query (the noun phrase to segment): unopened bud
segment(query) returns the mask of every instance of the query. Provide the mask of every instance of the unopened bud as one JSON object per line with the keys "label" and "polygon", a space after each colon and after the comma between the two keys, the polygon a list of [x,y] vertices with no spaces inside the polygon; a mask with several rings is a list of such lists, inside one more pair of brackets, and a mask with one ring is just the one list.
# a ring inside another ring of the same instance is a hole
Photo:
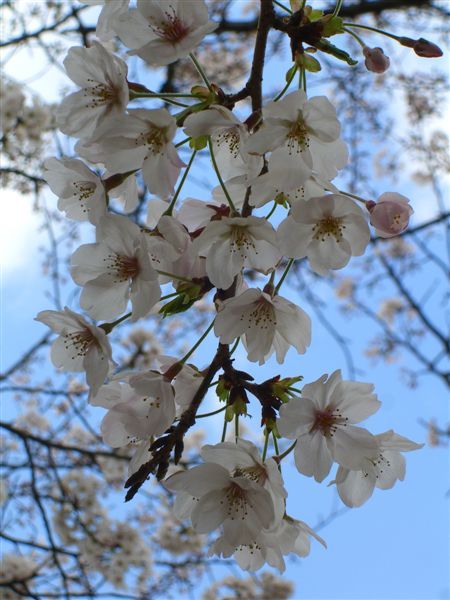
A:
{"label": "unopened bud", "polygon": [[370,214],[370,221],[373,227],[375,227],[377,235],[384,238],[390,238],[403,232],[407,228],[410,217],[414,212],[407,198],[397,193],[388,192],[381,195],[376,202],[370,201],[365,204]]}
{"label": "unopened bud", "polygon": [[439,46],[425,39],[422,38],[418,39],[413,47],[414,52],[419,56],[429,58],[433,58],[442,57],[443,53]]}
{"label": "unopened bud", "polygon": [[365,57],[365,65],[367,69],[372,72],[379,73],[384,73],[388,69],[390,65],[390,61],[389,57],[385,55],[383,49],[379,47],[374,48],[370,48],[366,45],[363,49],[363,53]]}

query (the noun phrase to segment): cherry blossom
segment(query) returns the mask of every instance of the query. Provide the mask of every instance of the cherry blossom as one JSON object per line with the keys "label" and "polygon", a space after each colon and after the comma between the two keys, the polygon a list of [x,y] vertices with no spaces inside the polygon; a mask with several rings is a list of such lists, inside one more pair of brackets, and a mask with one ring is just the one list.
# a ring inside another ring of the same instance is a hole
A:
{"label": "cherry blossom", "polygon": [[377,447],[377,443],[373,435],[366,430],[353,425],[376,412],[381,404],[373,393],[373,385],[350,381],[343,381],[339,369],[329,376],[324,375],[315,381],[302,387],[302,398],[294,398],[280,407],[280,417],[277,424],[279,433],[284,437],[297,440],[295,451],[295,462],[298,470],[305,475],[312,476],[320,482],[327,476],[334,461],[347,468],[357,470],[363,468],[367,454],[371,455]]}
{"label": "cherry blossom", "polygon": [[223,525],[223,534],[228,543],[235,546],[251,542],[262,528],[270,527],[275,517],[272,499],[268,491],[259,484],[242,475],[232,476],[227,469],[217,463],[207,462],[186,471],[180,471],[172,475],[164,481],[164,485],[169,489],[197,499],[191,514],[192,525],[198,533],[208,533]]}
{"label": "cherry blossom", "polygon": [[285,555],[293,553],[301,557],[307,556],[310,551],[310,535],[318,541],[326,548],[326,542],[319,536],[304,522],[295,519],[285,514],[283,518],[276,526],[260,531],[253,543],[234,547],[228,543],[224,536],[219,537],[210,548],[209,555],[216,555],[228,558],[233,555],[240,567],[247,571],[257,571],[266,563],[284,573],[286,567],[284,559]]}
{"label": "cherry blossom", "polygon": [[227,469],[234,477],[241,476],[260,484],[270,493],[273,502],[276,522],[281,520],[285,511],[285,499],[287,495],[278,465],[272,457],[264,463],[256,446],[251,442],[237,437],[236,443],[226,442],[213,445],[202,446],[201,455],[205,462],[212,462],[220,465]]}
{"label": "cherry blossom", "polygon": [[58,109],[56,116],[59,127],[63,133],[75,137],[87,139],[98,138],[107,131],[110,124],[125,113],[129,98],[126,63],[116,56],[109,52],[99,42],[94,42],[90,48],[78,47],[71,47],[64,61],[64,65],[68,75],[76,84],[80,86],[81,90],[71,94],[64,99]]}
{"label": "cherry blossom", "polygon": [[[299,90],[289,94],[277,102],[273,101],[268,103],[263,110],[263,126],[251,136],[246,145],[246,151],[252,154],[261,154],[274,151],[268,161],[268,170],[271,171],[271,161],[280,153],[284,160],[293,170],[297,169],[297,181],[295,187],[300,187],[311,174],[316,156],[318,161],[322,150],[329,144],[337,141],[340,133],[340,124],[336,116],[336,110],[327,98],[323,96],[314,97],[308,100],[304,91]],[[325,176],[321,171],[316,169],[319,175]],[[327,161],[327,156],[323,156],[323,160]]]}
{"label": "cherry blossom", "polygon": [[157,273],[151,265],[146,238],[137,225],[124,217],[109,215],[102,219],[96,229],[96,243],[82,245],[72,256],[72,277],[77,284],[84,287],[80,297],[80,304],[93,318],[110,320],[125,312],[129,298],[132,305],[132,320],[145,317],[161,296]]}
{"label": "cherry blossom", "polygon": [[60,159],[50,158],[44,162],[45,169],[43,176],[53,192],[59,197],[58,204],[58,209],[65,212],[67,217],[79,221],[88,221],[96,225],[102,217],[106,215],[107,205],[106,193],[102,180],[94,173],[80,160],[64,157]]}
{"label": "cherry blossom", "polygon": [[86,379],[91,395],[95,395],[107,377],[112,359],[112,350],[104,329],[89,323],[80,315],[65,307],[63,311],[46,310],[39,313],[35,319],[45,324],[60,335],[52,344],[51,353],[51,359],[54,365],[64,371],[86,372]]}
{"label": "cherry blossom", "polygon": [[77,145],[78,152],[90,162],[103,163],[111,173],[125,173],[142,168],[144,180],[150,192],[162,198],[167,198],[174,190],[174,186],[180,171],[184,164],[179,157],[173,142],[177,127],[175,120],[166,109],[133,109],[124,117],[118,120],[109,127],[108,133],[95,143]]}
{"label": "cherry blossom", "polygon": [[206,257],[206,271],[211,282],[218,288],[227,289],[232,285],[234,278],[244,267],[251,268],[266,274],[275,267],[281,257],[277,244],[277,239],[275,231],[270,223],[265,219],[251,216],[246,218],[240,217],[232,217],[210,222],[199,237],[194,241],[193,248],[200,255]]}
{"label": "cherry blossom", "polygon": [[149,64],[163,66],[171,63],[186,56],[199,45],[205,35],[212,32],[217,27],[216,23],[209,21],[207,8],[203,0],[137,0],[137,10],[130,11],[126,17],[121,16],[119,22],[115,24],[116,30],[120,38],[127,47],[132,49],[129,54],[139,56]]}
{"label": "cherry blossom", "polygon": [[352,199],[336,194],[331,194],[324,196],[310,199],[305,203],[293,205],[289,216],[280,225],[278,231],[279,246],[284,255],[293,258],[299,258],[308,257],[311,268],[319,274],[325,275],[329,269],[339,269],[345,266],[349,261],[351,256],[359,256],[363,254],[370,240],[370,231],[363,212]]}
{"label": "cherry blossom", "polygon": [[216,317],[214,328],[215,333],[223,344],[230,344],[238,337],[243,336],[243,340],[248,352],[248,360],[262,364],[275,352],[277,361],[282,363],[288,350],[292,345],[302,355],[311,342],[311,324],[310,319],[304,311],[293,303],[279,295],[272,297],[259,289],[252,288],[245,291],[238,296],[225,300]]}
{"label": "cherry blossom", "polygon": [[380,196],[376,202],[370,201],[365,204],[368,209],[370,214],[370,222],[376,229],[377,235],[384,238],[389,238],[399,234],[406,230],[408,226],[410,217],[414,212],[412,208],[409,204],[409,199],[400,194],[392,192],[386,192]]}
{"label": "cherry blossom", "polygon": [[350,470],[340,466],[337,472],[335,481],[340,498],[347,506],[354,507],[360,506],[369,499],[376,487],[380,489],[389,489],[393,487],[397,480],[404,480],[406,467],[404,458],[401,453],[420,449],[424,444],[418,444],[396,433],[392,429],[382,434],[376,435],[377,447],[375,451],[367,455],[364,466],[361,470]]}
{"label": "cherry blossom", "polygon": [[113,447],[122,447],[132,443],[149,440],[150,437],[160,435],[171,425],[175,417],[174,391],[169,381],[160,373],[156,371],[150,371],[125,377],[126,382],[120,384],[120,390],[115,382],[115,389],[111,392],[111,386],[99,394],[92,403],[109,409],[102,422],[101,429],[104,442]]}
{"label": "cherry blossom", "polygon": [[247,175],[251,178],[257,176],[263,167],[263,158],[256,156],[252,156],[244,151],[245,144],[249,137],[248,129],[228,108],[218,105],[213,105],[209,109],[190,115],[184,123],[184,130],[186,134],[195,138],[202,136],[211,136],[215,158],[219,166],[222,179],[227,180],[242,175]]}
{"label": "cherry blossom", "polygon": [[84,3],[92,6],[103,5],[97,23],[96,34],[99,39],[103,41],[108,41],[115,36],[115,22],[119,16],[125,14],[129,5],[129,0],[83,0]]}

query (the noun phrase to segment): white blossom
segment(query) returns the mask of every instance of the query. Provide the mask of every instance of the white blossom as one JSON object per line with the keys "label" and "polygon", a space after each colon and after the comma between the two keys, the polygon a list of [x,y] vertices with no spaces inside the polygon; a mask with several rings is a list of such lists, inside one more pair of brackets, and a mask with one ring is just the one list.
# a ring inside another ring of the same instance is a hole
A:
{"label": "white blossom", "polygon": [[377,444],[376,450],[366,456],[364,467],[360,470],[350,470],[340,466],[337,472],[335,481],[340,498],[347,506],[354,507],[360,506],[369,499],[376,487],[380,489],[389,489],[393,487],[397,480],[404,481],[406,467],[405,460],[401,453],[419,449],[423,446],[395,433],[392,429],[384,433],[375,436]]}
{"label": "white blossom", "polygon": [[212,32],[217,27],[216,23],[209,21],[207,8],[203,0],[137,0],[137,10],[130,11],[128,15],[122,16],[115,24],[116,30],[120,38],[127,47],[132,49],[129,54],[139,56],[149,64],[163,66],[171,63],[188,55],[201,42],[205,35]]}
{"label": "white blossom", "polygon": [[67,75],[82,89],[64,98],[56,113],[58,125],[62,132],[68,135],[85,139],[97,138],[104,134],[115,120],[123,115],[128,104],[129,96],[127,80],[127,66],[125,62],[105,49],[100,43],[94,42],[90,48],[78,47],[71,47],[64,62]]}
{"label": "white blossom", "polygon": [[[120,447],[141,441],[147,442],[151,436],[157,436],[163,433],[172,423],[175,417],[174,391],[170,383],[161,373],[154,371],[129,376],[127,382],[121,384],[119,391],[114,390],[110,397],[110,392],[106,390],[94,400],[94,404],[111,408],[102,420],[101,429],[104,442],[113,447]],[[140,452],[145,456],[147,449],[144,445],[140,445]],[[136,467],[140,457],[136,457],[132,466]]]}
{"label": "white blossom", "polygon": [[211,282],[218,288],[227,289],[232,285],[234,278],[244,267],[251,268],[266,274],[276,266],[281,257],[277,244],[276,234],[271,224],[265,218],[250,217],[230,217],[210,222],[199,237],[194,241],[193,248],[200,255],[206,257],[206,271]]}
{"label": "white blossom", "polygon": [[54,365],[64,371],[86,372],[86,379],[92,395],[96,394],[109,372],[109,363],[112,359],[112,350],[104,329],[88,323],[82,316],[65,307],[63,311],[46,310],[39,313],[36,318],[60,335],[52,344],[51,353],[51,358]]}
{"label": "white blossom", "polygon": [[162,198],[166,198],[173,193],[175,183],[184,164],[179,157],[173,141],[177,128],[176,121],[165,108],[148,110],[144,109],[130,109],[129,114],[112,123],[107,134],[95,142],[81,145],[77,143],[77,149],[80,154],[91,162],[104,164],[110,173],[125,173],[142,168],[143,178],[150,192]]}
{"label": "white blossom", "polygon": [[319,176],[329,179],[334,177],[326,177],[321,164],[330,161],[335,164],[336,156],[330,157],[326,146],[337,141],[340,134],[340,125],[336,115],[336,110],[327,98],[323,96],[314,97],[308,100],[304,91],[299,90],[286,95],[282,100],[269,102],[263,109],[263,125],[251,136],[246,145],[247,152],[261,155],[272,150],[272,154],[268,161],[268,169],[270,173],[272,160],[280,155],[285,163],[291,165],[292,169],[291,178],[297,176],[296,183],[292,188],[301,186],[311,174],[313,168]]}
{"label": "white blossom", "polygon": [[331,269],[339,269],[345,266],[349,261],[351,256],[359,256],[363,254],[370,240],[370,231],[363,212],[352,199],[336,194],[331,194],[324,196],[310,199],[304,203],[294,205],[289,216],[281,223],[278,229],[279,246],[284,255],[293,258],[299,258],[308,257],[311,268],[319,274],[324,275]]}
{"label": "white blossom", "polygon": [[44,162],[45,169],[43,175],[54,194],[58,196],[58,209],[65,212],[67,217],[79,221],[89,221],[95,225],[107,212],[107,201],[105,189],[102,180],[94,173],[80,160],[64,157],[60,159],[50,158]]}
{"label": "white blossom", "polygon": [[181,471],[174,474],[164,481],[164,485],[169,489],[183,494],[189,498],[196,498],[195,505],[191,513],[191,519],[194,529],[199,533],[208,533],[223,525],[223,534],[229,544],[236,546],[250,542],[254,539],[260,529],[270,527],[275,517],[272,499],[268,491],[259,484],[244,476],[232,476],[227,469],[216,463],[207,462],[186,471]]}
{"label": "white blossom", "polygon": [[101,220],[96,229],[96,243],[82,245],[72,256],[71,262],[72,266],[71,273],[75,282],[83,287],[79,303],[93,318],[111,320],[124,312],[130,298],[132,306],[132,320],[145,317],[161,296],[157,273],[151,265],[146,238],[137,225],[124,217],[109,215]]}
{"label": "white blossom", "polygon": [[99,39],[103,41],[108,41],[115,37],[115,22],[119,16],[125,14],[129,5],[129,0],[83,0],[84,3],[91,6],[102,5],[102,9],[98,18],[96,30],[96,34]]}
{"label": "white blossom", "polygon": [[327,476],[334,461],[349,469],[359,469],[364,466],[367,454],[372,454],[377,447],[376,439],[367,430],[354,425],[376,412],[381,404],[373,393],[373,385],[350,381],[343,381],[339,369],[329,376],[324,375],[315,381],[302,387],[302,398],[294,398],[280,407],[280,417],[277,423],[279,433],[284,437],[297,440],[294,452],[297,469],[306,476],[313,476],[319,483]]}
{"label": "white blossom", "polygon": [[290,346],[294,346],[301,355],[305,352],[311,341],[311,322],[307,314],[298,306],[286,299],[278,295],[272,297],[258,289],[253,288],[245,291],[238,296],[225,300],[215,320],[214,329],[216,335],[223,344],[230,344],[238,337],[243,336],[243,340],[248,352],[248,360],[262,364],[275,352],[277,361],[282,363]]}
{"label": "white blossom", "polygon": [[249,137],[248,129],[228,108],[218,105],[213,105],[208,109],[192,114],[187,118],[184,124],[184,133],[195,138],[202,136],[211,136],[213,147],[214,156],[217,162],[222,178],[227,180],[237,176],[246,175],[250,178],[257,176],[263,167],[263,158],[250,155],[244,149],[245,144]]}

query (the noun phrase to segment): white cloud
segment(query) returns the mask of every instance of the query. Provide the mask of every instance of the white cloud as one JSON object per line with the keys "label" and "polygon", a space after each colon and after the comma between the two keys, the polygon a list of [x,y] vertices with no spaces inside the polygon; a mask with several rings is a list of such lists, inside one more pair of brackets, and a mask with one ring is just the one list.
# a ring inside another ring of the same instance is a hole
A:
{"label": "white cloud", "polygon": [[4,189],[2,195],[2,200],[0,204],[0,257],[3,280],[18,277],[29,277],[37,267],[37,248],[40,236],[38,229],[40,221],[39,217],[33,210],[33,198],[29,195],[24,195],[16,190]]}

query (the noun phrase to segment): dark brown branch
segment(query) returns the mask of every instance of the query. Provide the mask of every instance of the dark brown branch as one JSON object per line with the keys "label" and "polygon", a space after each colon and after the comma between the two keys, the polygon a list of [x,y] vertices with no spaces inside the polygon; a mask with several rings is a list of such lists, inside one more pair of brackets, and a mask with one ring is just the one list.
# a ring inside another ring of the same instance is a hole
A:
{"label": "dark brown branch", "polygon": [[126,495],[126,501],[131,500],[152,472],[156,473],[157,479],[160,480],[164,478],[168,468],[172,451],[174,449],[174,460],[176,465],[181,457],[183,446],[183,439],[186,433],[195,423],[196,414],[199,407],[209,388],[209,386],[217,372],[229,358],[229,348],[225,345],[220,344],[214,358],[208,368],[200,386],[194,396],[188,408],[182,415],[178,423],[170,430],[168,434],[158,439],[152,447],[152,457],[150,461],[141,466],[141,468],[129,478],[125,485],[129,489]]}

